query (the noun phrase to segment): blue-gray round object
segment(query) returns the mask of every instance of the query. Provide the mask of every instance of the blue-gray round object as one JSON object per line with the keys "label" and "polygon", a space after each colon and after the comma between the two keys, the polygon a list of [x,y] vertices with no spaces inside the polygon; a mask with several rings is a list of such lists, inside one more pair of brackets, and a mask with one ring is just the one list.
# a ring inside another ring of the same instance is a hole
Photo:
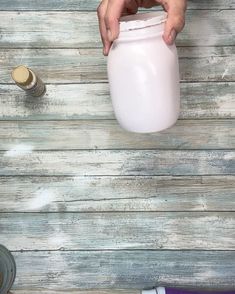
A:
{"label": "blue-gray round object", "polygon": [[3,294],[7,294],[8,292],[11,288],[14,282],[16,274],[16,266],[15,261],[12,255],[8,249],[2,245],[0,243],[0,278],[1,276],[0,283],[0,293]]}

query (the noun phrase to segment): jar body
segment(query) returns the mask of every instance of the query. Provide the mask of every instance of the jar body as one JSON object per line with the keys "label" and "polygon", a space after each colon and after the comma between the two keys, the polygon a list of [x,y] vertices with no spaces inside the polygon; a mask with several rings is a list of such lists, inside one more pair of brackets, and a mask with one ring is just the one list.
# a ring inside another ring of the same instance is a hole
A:
{"label": "jar body", "polygon": [[45,85],[42,81],[32,70],[28,69],[31,73],[33,77],[32,83],[31,84],[26,86],[22,86],[18,84],[19,87],[26,91],[26,93],[30,96],[38,97],[41,96],[45,93],[46,89]]}
{"label": "jar body", "polygon": [[177,50],[174,44],[170,46],[166,45],[162,38],[164,24],[157,28],[154,26],[134,31],[124,34],[120,34],[120,36],[113,44],[110,50],[108,58],[108,74],[112,103],[116,118],[121,126],[128,131],[142,133],[157,132],[168,128],[175,124],[179,116],[180,106],[179,70]]}

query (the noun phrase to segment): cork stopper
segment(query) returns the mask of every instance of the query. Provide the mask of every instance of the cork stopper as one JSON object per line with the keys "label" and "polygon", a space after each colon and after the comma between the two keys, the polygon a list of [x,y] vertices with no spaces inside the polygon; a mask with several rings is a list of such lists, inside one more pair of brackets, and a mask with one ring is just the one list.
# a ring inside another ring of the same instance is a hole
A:
{"label": "cork stopper", "polygon": [[12,77],[14,81],[18,84],[22,86],[26,86],[30,85],[33,80],[33,76],[29,69],[26,67],[22,65],[21,65],[17,67],[12,71]]}

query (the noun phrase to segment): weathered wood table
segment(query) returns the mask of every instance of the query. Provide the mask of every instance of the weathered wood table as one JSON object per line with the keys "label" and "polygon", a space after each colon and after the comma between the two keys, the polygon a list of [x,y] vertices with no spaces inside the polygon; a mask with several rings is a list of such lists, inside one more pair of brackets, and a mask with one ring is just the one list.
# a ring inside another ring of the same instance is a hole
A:
{"label": "weathered wood table", "polygon": [[[219,288],[235,288],[235,73],[235,0],[190,1],[187,16],[187,26],[178,39],[181,73],[182,104],[181,117],[176,126],[161,133],[142,135],[127,133],[119,127],[114,117],[108,90],[106,71],[106,60],[102,53],[96,17],[97,0],[50,0],[46,1],[28,0],[0,0],[0,202],[0,242],[11,250],[16,259],[18,270],[13,292],[18,294],[33,293],[78,293],[95,294],[121,293],[136,294],[138,289],[152,287],[159,284],[168,285]],[[25,64],[37,71],[47,84],[47,94],[40,98],[29,98],[13,84],[10,75],[11,69],[18,64]]]}

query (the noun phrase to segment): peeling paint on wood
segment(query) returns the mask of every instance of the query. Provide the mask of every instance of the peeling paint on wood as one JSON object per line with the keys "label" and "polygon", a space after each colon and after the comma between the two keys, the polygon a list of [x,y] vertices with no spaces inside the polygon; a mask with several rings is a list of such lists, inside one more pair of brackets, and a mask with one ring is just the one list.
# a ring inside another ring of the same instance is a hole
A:
{"label": "peeling paint on wood", "polygon": [[[60,0],[42,1],[38,2],[37,0],[11,0],[10,2],[7,0],[1,0],[1,8],[5,10],[63,10],[82,10],[91,11],[96,9],[100,2],[100,0],[65,0],[67,1]],[[188,9],[235,9],[235,4],[234,0],[214,0],[206,1],[190,0],[188,4]]]}
{"label": "peeling paint on wood", "polygon": [[[0,84],[0,116],[1,120],[41,120],[54,119],[58,120],[87,119],[115,119],[109,94],[108,83],[95,84],[78,84],[56,85],[47,85],[47,93],[41,98],[36,99],[25,95],[20,89],[14,85],[6,85]],[[209,118],[235,118],[235,101],[234,97],[235,89],[235,83],[228,83],[201,82],[197,83],[181,83],[181,112],[180,117],[184,119],[195,118],[200,118],[204,119]]]}
{"label": "peeling paint on wood", "polygon": [[21,252],[14,253],[17,265],[20,265],[16,281],[17,289],[48,289],[52,290],[63,289],[69,290],[80,289],[112,289],[116,288],[131,289],[141,289],[153,287],[157,285],[195,287],[204,287],[218,289],[234,288],[235,284],[235,273],[233,270],[235,262],[235,252],[227,251],[137,251],[92,251],[78,252],[74,251],[68,252]]}
{"label": "peeling paint on wood", "polygon": [[91,151],[82,150],[80,151],[35,151],[31,154],[27,154],[15,157],[9,157],[6,152],[0,151],[0,175],[71,175],[75,176],[102,175],[218,175],[235,174],[235,151],[190,151],[188,150],[180,151],[130,150],[89,150]]}
{"label": "peeling paint on wood", "polygon": [[[176,41],[179,46],[182,98],[181,119],[175,127],[160,134],[144,135],[128,134],[121,130],[115,121],[108,90],[106,70],[106,59],[102,55],[95,11],[99,1],[69,0],[38,1],[34,0],[0,0],[0,8],[7,11],[0,12],[1,23],[0,64],[1,69],[0,86],[0,145],[0,154],[1,242],[15,250],[18,271],[14,294],[64,293],[93,294],[137,294],[138,290],[159,285],[201,287],[222,289],[235,287],[234,233],[235,187],[234,118],[235,66],[234,19],[235,0],[188,1],[187,25]],[[30,66],[48,83],[46,96],[36,99],[29,98],[13,84],[10,75],[12,68],[20,63]],[[140,150],[125,150],[133,147]],[[157,148],[165,150],[148,150]]]}
{"label": "peeling paint on wood", "polygon": [[[1,39],[0,48],[24,47],[49,48],[78,48],[101,47],[101,40],[99,32],[98,21],[96,12],[31,12],[5,12],[0,12],[1,26]],[[186,25],[183,31],[177,38],[177,45],[184,46],[219,46],[217,45],[228,46],[235,45],[235,25],[234,21],[235,15],[235,10],[189,10],[186,15]]]}
{"label": "peeling paint on wood", "polygon": [[13,213],[6,213],[0,214],[1,238],[1,242],[8,245],[9,250],[44,250],[101,250],[140,249],[151,250],[155,249],[184,250],[193,248],[196,250],[235,250],[235,215],[231,212],[221,212],[218,216],[216,212],[142,212],[141,214],[137,212],[127,213],[118,212],[114,213],[48,213],[33,214]]}
{"label": "peeling paint on wood", "polygon": [[199,176],[189,177],[181,176],[175,177],[163,176],[127,176],[117,177],[113,176],[93,177],[13,177],[0,177],[0,195],[1,201],[0,212],[69,212],[130,211],[235,211],[235,176],[224,176]]}
{"label": "peeling paint on wood", "polygon": [[23,122],[0,122],[0,150],[7,150],[9,156],[13,154],[17,155],[22,149],[24,153],[29,153],[32,148],[38,150],[95,149],[169,149],[235,149],[235,120],[228,120],[192,120],[178,121],[175,126],[160,133],[143,134],[131,133],[122,129],[115,120],[94,120],[90,121],[86,120],[74,121],[43,121],[39,123],[37,121]]}
{"label": "peeling paint on wood", "polygon": [[99,290],[100,289],[92,290],[84,290],[86,291],[80,290],[70,290],[64,289],[66,290],[61,290],[59,289],[54,291],[52,290],[41,289],[35,290],[25,289],[27,290],[14,290],[14,287],[9,294],[53,294],[140,294],[140,290],[131,290],[127,289],[121,290],[115,289],[107,290],[103,289]]}
{"label": "peeling paint on wood", "polygon": [[14,144],[14,146],[9,148],[5,153],[4,156],[11,157],[24,156],[24,155],[32,153],[33,147],[31,145],[27,144]]}
{"label": "peeling paint on wood", "polygon": [[[106,58],[102,54],[102,49],[10,49],[0,49],[1,78],[0,83],[13,83],[10,74],[12,68],[20,63],[25,64],[34,69],[37,74],[42,77],[44,82],[49,83],[78,83],[107,82]],[[179,47],[181,79],[183,81],[235,81],[235,46],[228,47]],[[224,71],[227,67],[228,73],[222,78]]]}

